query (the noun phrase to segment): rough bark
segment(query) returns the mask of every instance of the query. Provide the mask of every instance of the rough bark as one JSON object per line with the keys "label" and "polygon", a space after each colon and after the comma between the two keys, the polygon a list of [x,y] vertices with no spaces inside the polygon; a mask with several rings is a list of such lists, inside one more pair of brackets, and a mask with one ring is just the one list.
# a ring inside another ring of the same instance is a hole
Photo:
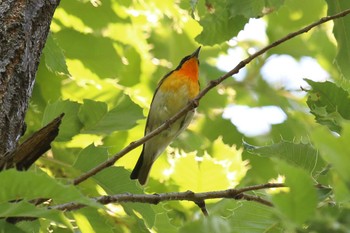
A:
{"label": "rough bark", "polygon": [[60,1],[61,0],[0,0],[0,157],[15,150],[17,144],[20,137],[25,132],[25,126],[24,119],[35,80],[35,76],[40,58],[42,50],[45,44],[53,14]]}

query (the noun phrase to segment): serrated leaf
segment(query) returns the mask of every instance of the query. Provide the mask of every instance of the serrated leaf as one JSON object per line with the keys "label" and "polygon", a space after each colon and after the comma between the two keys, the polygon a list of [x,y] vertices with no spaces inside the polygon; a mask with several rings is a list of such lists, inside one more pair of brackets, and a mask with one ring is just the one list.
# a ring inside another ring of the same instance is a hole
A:
{"label": "serrated leaf", "polygon": [[[337,43],[338,52],[336,58],[336,62],[341,72],[345,78],[350,79],[350,68],[349,64],[350,58],[350,31],[348,30],[350,27],[350,16],[346,16],[334,21],[333,33],[336,39]],[[328,15],[332,15],[340,12],[350,8],[350,1],[341,1],[327,0],[328,8]]]}
{"label": "serrated leaf", "polygon": [[[250,233],[273,232],[283,232],[282,228],[277,218],[275,218],[275,211],[273,208],[252,202],[244,201],[233,201],[228,199],[224,199],[212,206],[208,206],[208,211],[211,216],[218,216],[228,224],[224,224],[220,221],[210,221],[204,222],[205,217],[201,217],[201,219],[188,224],[181,228],[180,232],[219,232],[242,233]],[[217,226],[212,226],[212,224],[217,224]],[[230,229],[225,229],[227,225]],[[220,231],[213,231],[214,229]]]}
{"label": "serrated leaf", "polygon": [[55,102],[46,106],[44,113],[42,122],[42,126],[47,124],[62,113],[66,113],[59,128],[59,133],[55,140],[58,141],[67,141],[71,139],[75,135],[79,133],[82,127],[82,123],[80,121],[78,117],[79,107],[80,109],[81,104],[67,100],[58,100]]}
{"label": "serrated leaf", "polygon": [[290,142],[282,140],[281,142],[266,146],[259,146],[261,147],[251,145],[245,142],[243,142],[246,151],[250,153],[264,157],[277,158],[283,160],[287,163],[306,170],[309,174],[313,174],[318,171],[323,167],[324,163],[319,158],[318,151],[310,144],[298,143]]}
{"label": "serrated leaf", "polygon": [[[139,194],[143,192],[138,185],[137,187],[135,181],[129,180],[130,173],[123,168],[119,167],[110,167],[101,171],[92,177],[105,191],[107,194],[112,195],[120,193],[132,193]],[[96,147],[92,145],[81,151],[75,164],[74,163],[74,167],[84,172],[89,170],[103,162],[108,159],[107,149],[105,148]],[[143,220],[146,221],[148,226],[153,226],[155,219],[155,214],[151,206],[140,203],[122,203],[124,210],[130,215],[135,216],[134,210],[138,212],[143,216]]]}
{"label": "serrated leaf", "polygon": [[[225,167],[220,164],[216,163],[213,159],[208,156],[204,156],[202,161],[197,161],[195,155],[192,153],[177,159],[175,162],[174,172],[171,176],[178,186],[185,188],[195,192],[201,192],[215,190],[225,189],[230,187],[230,183],[226,173]],[[191,179],[188,178],[191,177]]]}
{"label": "serrated leaf", "polygon": [[235,174],[233,179],[231,179],[231,182],[238,184],[242,178],[246,175],[248,169],[247,165],[249,161],[244,161],[242,158],[242,150],[237,150],[235,145],[231,146],[228,145],[223,143],[222,138],[222,137],[217,138],[212,144],[211,150],[207,152],[209,152],[210,156],[214,158],[219,162],[226,165],[228,169],[229,172],[233,172]]}
{"label": "serrated leaf", "polygon": [[[276,212],[271,207],[265,206],[258,203],[244,201],[244,202],[235,203],[234,207],[231,203],[233,213],[227,220],[231,226],[232,232],[237,233],[249,233],[272,232],[281,232],[282,229],[278,221],[274,216]],[[223,202],[229,204],[228,202],[232,200],[223,200]]]}
{"label": "serrated leaf", "polygon": [[120,130],[124,130],[129,129],[136,125],[136,121],[143,118],[142,109],[137,105],[127,96],[122,96],[120,102],[113,110],[107,111],[107,106],[105,103],[88,100],[84,100],[84,105],[82,106],[78,115],[80,120],[84,123],[84,133],[99,134],[109,134],[115,131]]}
{"label": "serrated leaf", "polygon": [[285,216],[295,224],[301,224],[312,217],[316,209],[317,203],[317,194],[313,182],[308,173],[304,170],[300,168],[290,165],[283,161],[278,161],[276,165],[281,174],[285,175],[286,179],[285,183],[289,190],[288,192],[281,192],[276,194],[272,196],[272,200],[282,216]]}
{"label": "serrated leaf", "polygon": [[179,229],[170,223],[170,219],[168,215],[165,213],[160,213],[156,215],[155,224],[155,228],[157,231],[158,232],[177,233],[179,232]]}
{"label": "serrated leaf", "polygon": [[202,17],[199,23],[203,27],[203,31],[195,38],[197,42],[206,45],[213,45],[222,43],[229,40],[233,37],[237,35],[239,31],[243,29],[245,24],[248,22],[248,19],[244,17],[239,15],[235,16],[230,15],[229,11],[225,6],[226,4],[221,5],[219,3],[213,7],[215,7],[215,13],[211,14],[209,13]]}
{"label": "serrated leaf", "polygon": [[310,86],[311,85],[312,89],[308,91],[308,96],[307,103],[309,107],[312,114],[315,115],[316,121],[321,124],[329,127],[330,129],[339,133],[341,129],[340,123],[342,119],[350,120],[350,102],[349,93],[340,87],[333,83],[328,81],[326,82],[315,82],[311,80],[306,80]]}
{"label": "serrated leaf", "polygon": [[67,66],[66,62],[65,57],[62,50],[58,45],[54,39],[52,34],[50,33],[47,39],[44,49],[43,48],[43,53],[45,57],[45,62],[46,66],[50,71],[55,73],[56,74],[65,75],[70,76]]}
{"label": "serrated leaf", "polygon": [[76,202],[90,205],[95,203],[90,200],[82,195],[75,186],[70,186],[64,185],[60,183],[55,179],[49,176],[44,173],[38,173],[31,171],[25,171],[21,172],[11,169],[9,170],[3,171],[0,173],[0,177],[1,185],[2,189],[7,191],[0,192],[0,203],[18,199],[23,199],[30,200],[38,198],[48,198],[52,199],[57,203],[72,202]]}

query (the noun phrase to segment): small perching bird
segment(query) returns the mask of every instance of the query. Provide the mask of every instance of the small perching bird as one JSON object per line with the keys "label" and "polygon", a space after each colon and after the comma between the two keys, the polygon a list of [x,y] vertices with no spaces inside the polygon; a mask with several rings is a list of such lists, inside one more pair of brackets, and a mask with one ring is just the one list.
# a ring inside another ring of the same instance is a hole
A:
{"label": "small perching bird", "polygon": [[[196,97],[199,92],[199,62],[198,57],[201,47],[200,47],[190,55],[183,58],[175,70],[173,70],[163,77],[159,83],[152,100],[149,113],[146,124],[145,135],[150,133],[161,125],[187,105],[189,101]],[[171,125],[171,126],[149,140],[143,145],[143,149],[137,162],[130,176],[131,179],[137,179],[142,186],[147,182],[148,175],[153,164],[158,157],[177,136],[189,126],[194,114],[194,110],[191,110]]]}

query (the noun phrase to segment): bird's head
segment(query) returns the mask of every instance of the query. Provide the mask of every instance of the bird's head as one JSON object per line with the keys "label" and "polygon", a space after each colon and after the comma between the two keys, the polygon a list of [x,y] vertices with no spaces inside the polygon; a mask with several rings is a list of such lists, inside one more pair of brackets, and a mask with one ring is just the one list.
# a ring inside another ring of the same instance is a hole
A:
{"label": "bird's head", "polygon": [[175,70],[179,72],[179,73],[189,77],[198,79],[199,67],[199,61],[198,57],[201,47],[199,47],[199,48],[192,53],[192,54],[187,56],[183,58],[178,66]]}

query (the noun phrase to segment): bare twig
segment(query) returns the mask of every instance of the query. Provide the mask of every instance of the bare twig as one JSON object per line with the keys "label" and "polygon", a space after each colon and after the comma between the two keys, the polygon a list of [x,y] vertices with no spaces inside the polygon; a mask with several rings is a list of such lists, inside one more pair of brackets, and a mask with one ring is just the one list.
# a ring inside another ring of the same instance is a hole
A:
{"label": "bare twig", "polygon": [[[155,204],[166,201],[191,201],[198,205],[202,211],[204,215],[207,215],[208,213],[205,206],[205,200],[210,199],[220,199],[224,198],[240,200],[254,201],[268,206],[272,206],[272,203],[258,196],[244,193],[246,192],[265,189],[274,188],[280,188],[286,186],[282,183],[268,183],[264,184],[235,189],[230,189],[218,191],[203,192],[197,193],[191,191],[181,192],[164,193],[156,194],[133,194],[129,193],[112,195],[113,196],[106,196],[96,197],[92,199],[101,204],[103,204],[133,202]],[[85,207],[85,205],[78,203],[67,203],[51,207],[53,209],[68,211],[79,209]]]}
{"label": "bare twig", "polygon": [[181,117],[186,113],[191,110],[197,107],[201,98],[208,92],[222,82],[233,75],[237,73],[244,67],[257,57],[263,54],[269,50],[297,36],[307,32],[313,28],[326,22],[339,18],[343,17],[350,14],[350,9],[346,10],[334,15],[324,17],[317,21],[297,31],[293,32],[278,40],[274,42],[260,50],[243,60],[234,68],[230,71],[217,79],[210,81],[208,85],[191,101],[180,111],[163,124],[153,131],[139,140],[132,142],[126,147],[122,150],[106,161],[95,167],[78,177],[72,182],[75,186],[104,169],[112,165],[127,153],[141,145],[167,128]]}

